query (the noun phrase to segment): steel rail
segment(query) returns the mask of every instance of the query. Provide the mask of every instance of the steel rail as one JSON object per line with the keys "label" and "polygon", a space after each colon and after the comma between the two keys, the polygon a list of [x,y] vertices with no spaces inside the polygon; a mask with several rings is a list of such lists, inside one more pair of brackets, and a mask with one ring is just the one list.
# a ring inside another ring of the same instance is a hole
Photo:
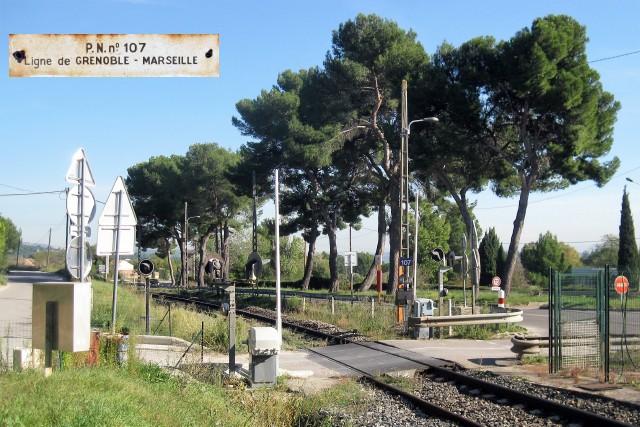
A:
{"label": "steel rail", "polygon": [[482,425],[470,419],[440,407],[418,396],[378,380],[368,373],[348,364],[319,352],[313,349],[307,349],[311,352],[335,363],[343,366],[361,375],[363,379],[371,383],[376,387],[402,397],[414,404],[428,414],[454,421],[466,426],[482,426]]}
{"label": "steel rail", "polygon": [[[570,418],[575,421],[579,420],[587,425],[597,425],[601,427],[634,427],[630,424],[607,418],[601,415],[525,393],[480,379],[437,366],[409,357],[403,358],[422,365],[429,370],[443,376],[454,378],[458,382],[486,390],[506,397],[512,401],[544,409]],[[376,379],[364,371],[317,352],[312,349],[308,350],[333,361],[357,372],[374,384],[404,397],[419,406],[434,411],[444,417],[462,417],[458,421],[466,425],[475,426],[482,425],[457,414],[452,413],[434,405],[423,399],[384,383]],[[360,345],[372,349],[364,343],[357,342],[345,337],[338,336],[287,322],[282,322],[285,326],[342,343],[348,343]],[[169,299],[206,306],[210,308],[215,307],[219,308],[221,304],[166,294],[164,299]],[[239,309],[238,313],[267,322],[274,322],[276,319]],[[380,352],[387,353],[396,357],[403,357],[391,352],[387,352],[381,349],[373,349]],[[381,342],[376,342],[390,347],[397,348]],[[154,294],[154,298],[159,298],[160,294]]]}
{"label": "steel rail", "polygon": [[[600,427],[632,427],[632,425],[615,420],[607,418],[601,415],[525,393],[461,373],[427,363],[421,360],[405,357],[405,359],[425,366],[430,370],[435,372],[443,376],[447,376],[453,378],[459,382],[472,385],[479,388],[504,396],[513,401],[531,406],[532,401],[538,407],[568,416],[573,417],[590,425],[597,425]],[[398,355],[392,352],[388,352],[381,349],[374,349],[397,357]],[[377,341],[376,342],[390,347],[397,348],[397,347]],[[366,346],[366,343],[359,343],[355,342],[354,344]]]}
{"label": "steel rail", "polygon": [[588,426],[609,427],[634,427],[630,424],[611,419],[594,413],[529,394],[497,384],[456,372],[435,366],[430,369],[438,372],[439,374],[453,378],[457,381],[467,384],[501,395],[513,401],[529,406],[533,406],[565,416],[573,422],[578,420],[584,423]]}

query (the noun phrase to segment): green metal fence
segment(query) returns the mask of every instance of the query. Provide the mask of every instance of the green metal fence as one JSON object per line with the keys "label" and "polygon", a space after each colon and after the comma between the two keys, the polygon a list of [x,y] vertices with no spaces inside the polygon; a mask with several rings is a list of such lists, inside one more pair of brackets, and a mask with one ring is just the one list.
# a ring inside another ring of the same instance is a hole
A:
{"label": "green metal fence", "polygon": [[627,293],[619,294],[613,286],[617,273],[612,269],[606,268],[576,273],[562,273],[550,271],[549,294],[549,373],[569,372],[573,374],[592,375],[607,381],[615,380],[626,381],[640,379],[640,294],[637,284],[632,284]]}
{"label": "green metal fence", "polygon": [[609,358],[609,369],[611,376],[611,380],[628,382],[640,380],[640,292],[638,283],[631,283],[627,292],[618,294],[613,285],[617,274],[612,271],[607,280],[609,341],[608,340]]}

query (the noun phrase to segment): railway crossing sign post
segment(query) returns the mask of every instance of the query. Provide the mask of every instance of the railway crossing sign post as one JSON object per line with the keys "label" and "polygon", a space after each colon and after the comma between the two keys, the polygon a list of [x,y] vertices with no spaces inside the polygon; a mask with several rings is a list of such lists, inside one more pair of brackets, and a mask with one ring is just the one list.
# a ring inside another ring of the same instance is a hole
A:
{"label": "railway crossing sign post", "polygon": [[118,276],[118,267],[120,255],[134,255],[135,235],[137,220],[122,177],[118,177],[115,182],[99,220],[97,248],[97,255],[105,256],[114,255],[115,259],[112,311],[112,333],[115,333],[117,292]]}
{"label": "railway crossing sign post", "polygon": [[67,212],[70,221],[75,228],[73,232],[75,236],[71,241],[67,249],[67,269],[72,276],[82,282],[89,273],[91,265],[91,258],[89,245],[86,239],[90,234],[89,224],[95,215],[95,200],[89,188],[96,185],[84,151],[81,147],[74,154],[66,176],[66,181],[77,185],[68,192],[67,207]]}
{"label": "railway crossing sign post", "polygon": [[52,373],[52,354],[53,350],[77,352],[90,350],[91,282],[84,282],[91,269],[91,253],[87,239],[90,235],[89,225],[95,214],[95,199],[87,187],[96,186],[84,151],[81,147],[74,154],[65,178],[67,182],[76,185],[67,194],[67,213],[70,224],[69,230],[73,237],[66,250],[66,263],[69,274],[80,282],[52,282],[34,283],[32,293],[32,328],[31,332],[33,348],[43,349],[45,353],[44,367],[45,377]]}

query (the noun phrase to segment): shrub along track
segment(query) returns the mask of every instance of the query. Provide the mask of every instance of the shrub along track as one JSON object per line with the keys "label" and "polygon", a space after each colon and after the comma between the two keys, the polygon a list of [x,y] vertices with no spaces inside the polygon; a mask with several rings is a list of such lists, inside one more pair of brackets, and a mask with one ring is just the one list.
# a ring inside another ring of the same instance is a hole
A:
{"label": "shrub along track", "polygon": [[[640,425],[640,407],[585,393],[577,393],[485,373],[466,373],[460,368],[449,369],[428,364],[418,360],[411,360],[425,366],[416,391],[408,392],[378,379],[352,366],[347,366],[361,375],[364,381],[385,392],[397,396],[413,407],[414,419],[403,422],[398,418],[392,420],[389,425],[447,425],[428,418],[433,416],[452,421],[456,425],[480,426],[485,425],[516,425],[523,426],[544,425],[599,426],[599,427]],[[331,343],[352,343],[364,345],[371,339],[352,331],[346,331],[324,322],[294,319],[288,316],[282,316],[283,326],[324,339]],[[169,294],[157,294],[153,297],[196,306],[201,309],[220,310],[222,306],[221,302],[208,301]],[[246,307],[235,311],[240,315],[273,324],[277,318],[274,311],[256,307]],[[371,419],[355,419],[353,414],[347,414],[343,417],[355,423],[374,424],[379,421]],[[387,408],[385,417],[389,417],[395,409]],[[334,363],[345,365],[340,361],[333,359]],[[416,419],[424,421],[416,424]],[[425,424],[425,415],[429,421]]]}

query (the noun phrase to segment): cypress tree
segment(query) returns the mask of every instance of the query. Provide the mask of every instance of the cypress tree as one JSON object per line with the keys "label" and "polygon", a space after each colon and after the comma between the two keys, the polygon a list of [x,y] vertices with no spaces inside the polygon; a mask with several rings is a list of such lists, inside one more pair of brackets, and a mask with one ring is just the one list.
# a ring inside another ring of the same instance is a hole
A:
{"label": "cypress tree", "polygon": [[622,200],[621,217],[619,231],[618,269],[619,274],[622,274],[629,278],[630,282],[637,283],[638,279],[639,264],[638,249],[636,241],[633,220],[627,191],[625,186]]}
{"label": "cypress tree", "polygon": [[[479,246],[480,262],[481,271],[480,274],[480,284],[491,285],[491,280],[494,276],[499,275],[500,262],[504,263],[504,259],[500,259],[500,250],[502,246],[496,233],[495,228],[490,228],[485,234]],[[505,255],[503,251],[501,255]]]}

